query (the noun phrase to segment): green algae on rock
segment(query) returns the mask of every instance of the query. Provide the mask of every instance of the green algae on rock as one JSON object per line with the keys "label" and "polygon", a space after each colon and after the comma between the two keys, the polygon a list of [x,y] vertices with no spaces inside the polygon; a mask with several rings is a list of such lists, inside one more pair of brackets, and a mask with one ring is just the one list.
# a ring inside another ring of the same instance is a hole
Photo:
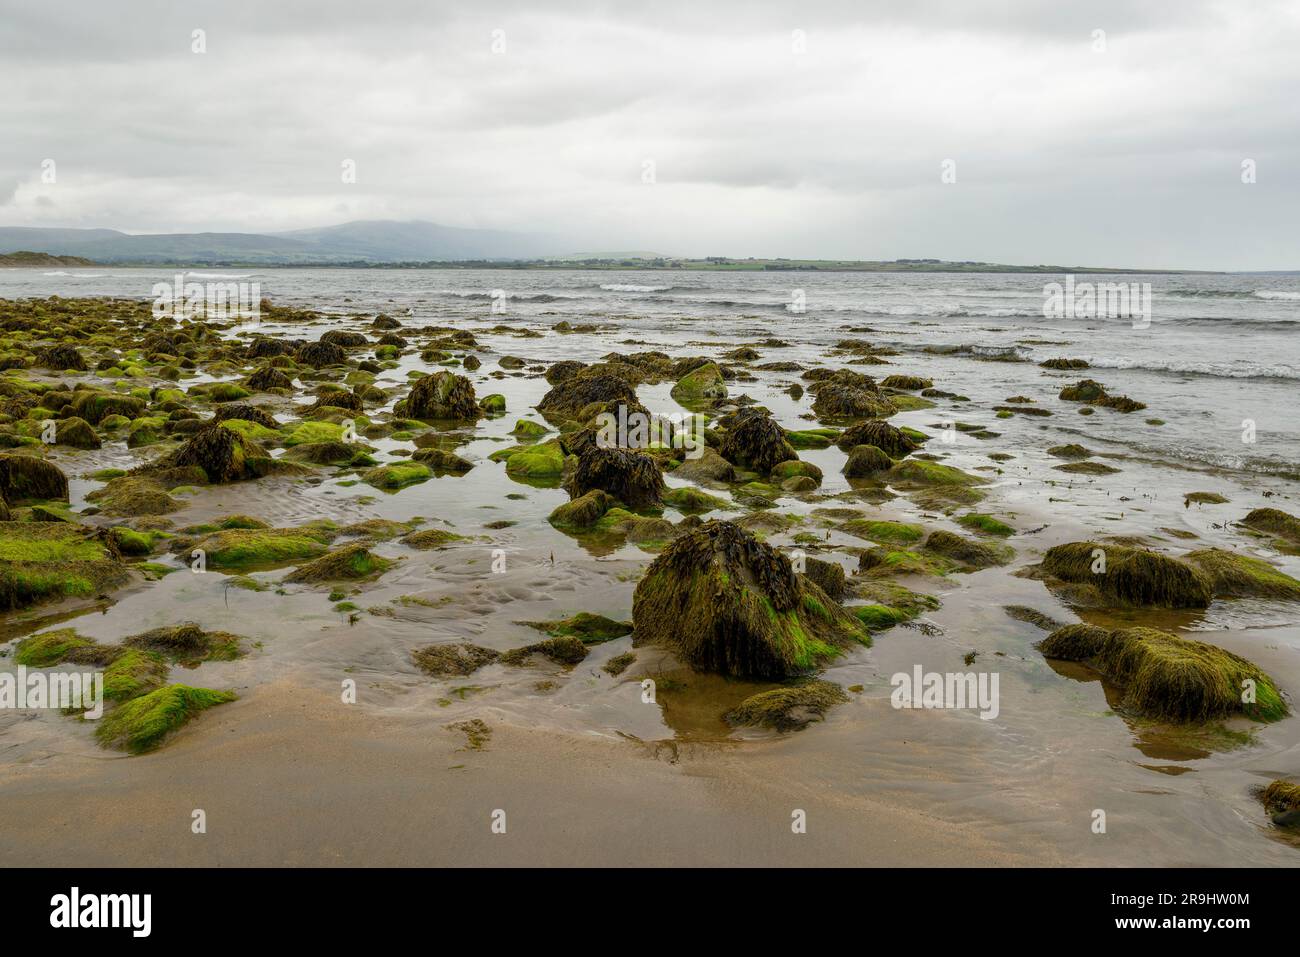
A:
{"label": "green algae on rock", "polygon": [[1250,661],[1212,645],[1149,628],[1138,628],[1110,631],[1083,623],[1060,628],[1037,645],[1045,657],[1085,663],[1124,690],[1123,707],[1132,713],[1171,721],[1192,722],[1239,714],[1261,721],[1275,721],[1287,715],[1288,709],[1271,678]]}
{"label": "green algae on rock", "polygon": [[1122,606],[1177,608],[1207,608],[1213,596],[1211,581],[1201,570],[1185,562],[1158,553],[1116,544],[1092,542],[1077,542],[1055,546],[1046,552],[1040,566],[1026,570],[1025,577],[1038,577],[1068,603],[1095,606]]}
{"label": "green algae on rock", "polygon": [[411,654],[414,664],[427,674],[438,676],[467,676],[485,665],[497,660],[501,655],[496,650],[466,642],[429,645],[415,650]]}
{"label": "green algae on rock", "polygon": [[887,453],[875,446],[863,444],[854,446],[850,449],[842,472],[846,478],[869,478],[890,470],[894,463]]}
{"label": "green algae on rock", "polygon": [[663,644],[696,669],[744,677],[782,678],[806,673],[842,653],[851,643],[869,643],[869,637],[857,621],[805,576],[796,575],[788,558],[735,524],[712,519],[674,539],[645,572],[634,593],[633,616],[636,644]]}
{"label": "green algae on rock", "polygon": [[89,598],[128,582],[130,574],[96,530],[66,522],[7,522],[0,522],[0,611],[11,611],[42,602],[70,598]]}
{"label": "green algae on rock", "polygon": [[674,385],[670,393],[672,398],[688,409],[711,407],[718,400],[724,400],[729,396],[722,372],[716,363],[708,362],[685,375]]}
{"label": "green algae on rock", "polygon": [[67,502],[69,498],[68,479],[59,467],[33,455],[8,454],[0,456],[0,496],[10,504],[18,504],[25,501],[38,500],[54,500]]}
{"label": "green algae on rock", "polygon": [[140,754],[155,749],[170,735],[202,711],[214,706],[235,700],[235,693],[175,684],[162,687],[118,705],[98,721],[95,734],[102,746]]}
{"label": "green algae on rock", "polygon": [[306,583],[367,579],[381,575],[392,565],[392,561],[373,554],[364,544],[358,543],[332,551],[295,569],[284,578],[285,582]]}
{"label": "green algae on rock", "polygon": [[319,527],[305,526],[301,528],[267,529],[232,529],[219,531],[195,540],[175,543],[185,558],[197,550],[203,553],[207,566],[216,569],[244,570],[268,567],[318,557],[326,551],[328,542],[333,538],[332,532]]}
{"label": "green algae on rock", "polygon": [[157,654],[169,659],[188,664],[211,660],[224,661],[233,660],[243,655],[239,636],[223,631],[206,631],[193,622],[161,627],[124,638],[123,645]]}
{"label": "green algae on rock", "polygon": [[99,504],[102,514],[111,516],[132,517],[164,515],[178,510],[182,507],[180,502],[171,496],[164,487],[152,478],[128,475],[111,479],[104,487],[87,494],[87,500]]}
{"label": "green algae on rock", "polygon": [[426,550],[444,548],[454,542],[464,540],[463,536],[441,529],[426,529],[412,532],[399,539],[400,543],[416,549]]}
{"label": "green algae on rock", "polygon": [[395,410],[396,414],[425,421],[476,421],[484,414],[478,403],[473,385],[468,378],[443,370],[416,380],[407,398],[399,402]]}
{"label": "green algae on rock", "polygon": [[576,466],[566,478],[563,486],[573,499],[578,499],[593,490],[604,491],[632,509],[640,510],[658,507],[666,488],[660,467],[655,458],[643,452],[618,448],[602,448],[592,443],[578,456]]}
{"label": "green algae on rock", "polygon": [[1291,826],[1300,825],[1300,785],[1277,778],[1260,792],[1260,800],[1271,816],[1274,823],[1283,826]]}
{"label": "green algae on rock", "polygon": [[1300,601],[1300,582],[1261,559],[1215,548],[1192,551],[1184,557],[1209,577],[1215,597],[1244,597]]}
{"label": "green algae on rock", "polygon": [[368,469],[362,476],[362,481],[376,488],[387,491],[398,490],[427,480],[432,477],[432,471],[428,466],[417,462],[394,462]]}
{"label": "green algae on rock", "polygon": [[832,706],[849,701],[848,696],[839,685],[821,679],[808,679],[750,696],[723,717],[734,726],[763,726],[784,732],[802,729],[812,722],[822,720]]}
{"label": "green algae on rock", "polygon": [[1273,508],[1259,508],[1253,510],[1239,523],[1253,530],[1278,536],[1293,544],[1300,545],[1300,519],[1281,510]]}
{"label": "green algae on rock", "polygon": [[540,655],[558,664],[572,666],[584,660],[588,653],[586,644],[578,637],[571,635],[561,635],[507,651],[499,657],[503,663],[513,665],[523,665],[532,655]]}
{"label": "green algae on rock", "polygon": [[618,622],[601,615],[584,612],[580,612],[570,617],[554,621],[530,621],[521,623],[542,631],[554,637],[561,636],[575,636],[585,644],[598,644],[624,637],[632,632],[632,626],[628,623]]}

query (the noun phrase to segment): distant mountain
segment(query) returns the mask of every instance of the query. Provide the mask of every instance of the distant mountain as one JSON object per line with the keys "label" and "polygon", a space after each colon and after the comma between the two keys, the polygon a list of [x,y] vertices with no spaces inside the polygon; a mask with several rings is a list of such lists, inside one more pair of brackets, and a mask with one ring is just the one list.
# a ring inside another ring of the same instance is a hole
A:
{"label": "distant mountain", "polygon": [[355,221],[331,227],[267,234],[245,233],[190,233],[133,235],[110,229],[51,229],[27,227],[0,227],[0,253],[35,250],[51,254],[83,257],[105,264],[300,265],[334,263],[366,263],[520,259],[539,257],[554,251],[555,245],[544,237],[500,231],[454,228],[430,222]]}
{"label": "distant mountain", "polygon": [[81,267],[98,265],[94,261],[74,256],[59,256],[46,253],[22,250],[10,253],[0,253],[0,268],[7,267],[21,267],[28,268],[62,266]]}

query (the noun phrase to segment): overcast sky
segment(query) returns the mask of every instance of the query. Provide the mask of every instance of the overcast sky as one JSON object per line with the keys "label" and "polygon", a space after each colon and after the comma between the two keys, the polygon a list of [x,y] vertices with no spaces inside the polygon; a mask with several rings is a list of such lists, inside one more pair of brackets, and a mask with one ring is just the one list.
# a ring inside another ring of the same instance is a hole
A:
{"label": "overcast sky", "polygon": [[[415,0],[237,2],[0,0],[0,226],[102,226],[132,231],[272,231],[383,217],[550,233],[573,251],[644,250],[686,255],[970,259],[1002,262],[1252,269],[1300,269],[1300,2],[998,2],[909,0],[842,2],[445,3]],[[1255,161],[1257,183],[1242,183],[1242,162]],[[356,183],[343,183],[343,161],[355,161]],[[945,160],[954,161],[956,183],[941,182]],[[55,183],[41,180],[45,159],[54,159]],[[197,29],[205,31],[206,53],[192,52]]]}

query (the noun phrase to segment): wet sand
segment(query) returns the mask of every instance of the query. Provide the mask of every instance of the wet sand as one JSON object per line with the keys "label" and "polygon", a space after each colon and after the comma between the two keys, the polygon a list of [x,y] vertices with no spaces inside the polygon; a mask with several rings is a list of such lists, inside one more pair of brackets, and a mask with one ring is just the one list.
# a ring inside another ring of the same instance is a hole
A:
{"label": "wet sand", "polygon": [[[748,748],[708,746],[705,753],[683,753],[603,736],[563,736],[497,724],[484,751],[466,751],[466,735],[414,718],[382,718],[309,689],[278,683],[267,685],[179,734],[163,751],[137,758],[62,754],[56,766],[9,768],[0,795],[7,820],[25,825],[0,829],[0,864],[15,865],[157,866],[504,865],[528,866],[795,865],[1014,865],[1062,863],[1044,844],[1007,845],[968,822],[956,824],[900,803],[838,790],[839,757],[808,735]],[[792,810],[807,811],[807,833],[791,833]],[[207,834],[191,834],[193,809],[207,813]],[[491,833],[492,813],[506,811],[506,834]],[[794,762],[799,775],[781,773]]]}

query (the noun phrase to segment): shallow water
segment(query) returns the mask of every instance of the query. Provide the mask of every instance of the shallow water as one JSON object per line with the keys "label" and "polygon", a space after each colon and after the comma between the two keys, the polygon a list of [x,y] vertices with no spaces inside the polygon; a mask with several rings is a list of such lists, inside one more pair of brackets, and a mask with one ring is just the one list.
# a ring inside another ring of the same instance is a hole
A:
{"label": "shallow water", "polygon": [[[583,609],[627,620],[636,577],[653,556],[631,545],[598,549],[555,531],[545,518],[566,494],[515,482],[487,458],[549,387],[535,373],[501,371],[493,356],[518,355],[537,365],[655,348],[680,357],[755,345],[765,361],[848,366],[851,356],[827,354],[838,340],[856,337],[900,350],[868,374],[914,373],[967,398],[891,418],[937,436],[926,449],[991,480],[983,510],[1015,525],[1016,559],[1006,568],[906,583],[943,599],[918,628],[895,627],[827,671],[827,679],[863,690],[783,752],[795,776],[803,750],[828,756],[834,789],[894,795],[1012,843],[1043,843],[1083,863],[1297,864],[1296,848],[1271,829],[1251,789],[1279,776],[1300,774],[1300,718],[1260,727],[1243,722],[1200,737],[1135,724],[1115,714],[1096,676],[1049,665],[1032,646],[1044,633],[1005,614],[1002,605],[1028,605],[1064,622],[1077,617],[1039,583],[1012,575],[1053,544],[1099,536],[1139,536],[1171,554],[1211,545],[1248,550],[1300,577],[1300,561],[1230,526],[1250,509],[1268,504],[1295,513],[1300,462],[1300,276],[1125,276],[1155,289],[1151,327],[1137,330],[1126,320],[1043,320],[1043,275],[311,270],[201,271],[258,282],[265,297],[338,315],[313,327],[260,325],[259,332],[310,338],[382,310],[409,326],[450,324],[474,331],[485,363],[472,377],[478,394],[505,394],[509,414],[481,422],[456,452],[479,463],[466,477],[444,476],[386,495],[343,474],[308,483],[277,479],[201,490],[174,519],[178,527],[228,512],[249,513],[281,526],[315,519],[424,518],[471,538],[441,551],[418,552],[393,542],[374,550],[401,563],[351,599],[364,610],[355,619],[334,610],[321,588],[277,584],[283,569],[254,575],[274,587],[260,593],[231,588],[225,575],[179,570],[74,620],[81,633],[106,641],[183,619],[245,635],[257,646],[240,661],[205,663],[182,681],[243,690],[282,678],[327,690],[355,678],[363,708],[446,723],[470,717],[576,734],[740,748],[763,747],[770,734],[733,733],[720,715],[757,686],[691,673],[649,648],[617,679],[600,668],[630,641],[599,645],[579,667],[490,665],[466,679],[430,680],[411,665],[410,650],[436,641],[469,640],[504,650],[538,638],[522,621],[560,618]],[[1190,633],[1257,661],[1297,700],[1300,690],[1300,609],[1280,603],[1217,602],[1204,613],[1126,618]],[[1001,712],[989,721],[972,711],[896,710],[889,705],[890,676],[919,664],[929,671],[998,673]],[[781,511],[805,519],[792,530],[826,534],[813,509],[850,506],[865,515],[960,530],[953,522],[899,497],[877,507],[853,499],[835,447],[799,453],[826,474],[817,496],[781,499]],[[0,270],[0,297],[109,295],[145,298],[167,270]],[[56,714],[2,712],[0,761],[56,765],[65,752],[102,756],[87,728]],[[759,372],[728,387],[769,407],[785,426],[814,425],[809,394],[796,401],[784,392],[799,374]],[[1103,408],[1086,417],[1055,397],[1061,387],[1088,376],[1148,405],[1127,416]],[[72,476],[142,462],[154,453],[115,445],[96,452],[56,451],[55,460]],[[1060,473],[1047,447],[1081,441],[1122,471],[1101,478]],[[991,408],[1018,394],[1055,414],[997,419]],[[834,530],[817,556],[856,565],[848,550],[868,544]],[[667,383],[637,390],[652,411],[676,411]],[[1087,358],[1093,370],[1055,373],[1035,364],[1053,356]],[[375,383],[395,387],[422,364],[412,351]],[[46,611],[5,623],[6,638],[44,627]],[[1230,504],[1184,507],[1183,494],[1218,491]],[[561,321],[600,324],[597,333],[556,334]],[[485,331],[499,324],[542,333],[540,339]],[[978,424],[997,435],[978,439],[948,426]],[[1107,835],[1089,830],[1095,809],[1107,811]],[[788,311],[794,289],[805,290],[807,313]],[[99,483],[73,481],[74,507]],[[410,443],[371,441],[396,459]],[[657,680],[655,703],[643,703],[641,681]],[[492,313],[495,289],[506,292],[504,313]],[[1256,422],[1254,443],[1241,441],[1246,419]],[[1030,362],[986,361],[1012,352]],[[709,761],[707,746],[682,760]],[[772,336],[789,346],[757,346]],[[506,572],[491,572],[502,551]]]}

